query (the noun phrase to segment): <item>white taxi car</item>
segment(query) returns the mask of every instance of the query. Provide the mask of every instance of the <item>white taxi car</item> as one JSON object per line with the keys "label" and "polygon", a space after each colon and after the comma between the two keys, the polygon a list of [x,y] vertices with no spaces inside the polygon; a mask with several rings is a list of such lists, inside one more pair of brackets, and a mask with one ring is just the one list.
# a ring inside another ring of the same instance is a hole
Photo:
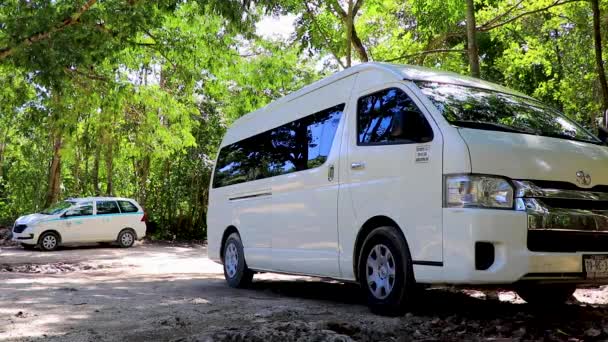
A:
{"label": "white taxi car", "polygon": [[117,242],[122,247],[131,247],[135,241],[144,237],[146,232],[146,214],[140,205],[133,199],[112,197],[91,197],[87,198],[71,198],[55,205],[41,212],[20,217],[16,221],[13,227],[13,240],[21,244],[24,248],[31,249],[38,247],[44,251],[54,250],[60,245],[74,243]]}

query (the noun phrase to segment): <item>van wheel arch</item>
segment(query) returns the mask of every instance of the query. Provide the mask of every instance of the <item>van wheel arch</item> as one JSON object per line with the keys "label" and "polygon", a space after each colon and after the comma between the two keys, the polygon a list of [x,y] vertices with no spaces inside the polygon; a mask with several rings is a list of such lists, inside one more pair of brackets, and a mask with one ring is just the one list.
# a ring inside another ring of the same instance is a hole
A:
{"label": "van wheel arch", "polygon": [[[60,246],[62,242],[62,238],[60,233],[58,231],[54,230],[46,230],[40,234],[37,242],[35,246],[33,247],[38,247],[43,251],[48,251],[55,250]],[[52,235],[55,236],[56,240],[56,244],[54,248],[50,249],[48,249],[43,246],[43,238],[48,235]]]}
{"label": "van wheel arch", "polygon": [[353,257],[353,268],[355,276],[356,281],[359,281],[359,276],[358,271],[359,267],[359,259],[361,251],[363,244],[367,237],[371,232],[377,228],[384,227],[393,227],[403,238],[407,245],[408,244],[407,240],[404,235],[402,230],[396,222],[387,216],[380,215],[371,218],[367,220],[359,230],[355,241],[355,245]]}
{"label": "van wheel arch", "polygon": [[236,227],[231,225],[226,228],[222,236],[220,247],[220,257],[223,263],[224,257],[224,246],[229,236],[234,233],[238,234],[240,238],[240,233]]}

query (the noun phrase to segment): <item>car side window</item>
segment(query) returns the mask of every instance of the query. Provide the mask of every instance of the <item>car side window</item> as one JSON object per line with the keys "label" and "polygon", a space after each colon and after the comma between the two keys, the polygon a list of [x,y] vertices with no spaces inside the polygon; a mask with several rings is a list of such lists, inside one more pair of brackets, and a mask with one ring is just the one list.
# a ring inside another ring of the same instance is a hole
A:
{"label": "car side window", "polygon": [[92,203],[86,203],[79,206],[72,208],[71,208],[67,211],[66,212],[65,216],[68,217],[84,216],[88,216],[93,215],[93,207]]}
{"label": "car side window", "polygon": [[430,142],[433,138],[433,131],[423,114],[410,97],[403,90],[396,88],[389,88],[358,98],[357,115],[358,145],[408,144]]}
{"label": "car side window", "polygon": [[97,208],[97,215],[101,215],[112,214],[120,213],[119,208],[116,202],[114,201],[98,201],[96,202]]}
{"label": "car side window", "polygon": [[122,213],[125,213],[138,212],[139,210],[134,204],[129,201],[118,201],[118,204]]}

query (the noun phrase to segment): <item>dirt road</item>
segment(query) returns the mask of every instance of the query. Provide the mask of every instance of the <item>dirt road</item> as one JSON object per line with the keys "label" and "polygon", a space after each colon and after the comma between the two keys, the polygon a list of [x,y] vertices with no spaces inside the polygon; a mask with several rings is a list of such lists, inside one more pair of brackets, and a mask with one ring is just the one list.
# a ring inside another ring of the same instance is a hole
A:
{"label": "dirt road", "polygon": [[17,247],[1,248],[0,253],[0,341],[261,341],[399,341],[422,340],[494,340],[498,339],[603,340],[608,338],[608,288],[578,291],[570,304],[558,310],[537,310],[524,303],[511,292],[500,292],[500,300],[485,299],[482,293],[474,291],[427,290],[421,299],[422,304],[414,312],[398,318],[378,317],[368,312],[356,287],[348,284],[321,282],[316,279],[265,274],[256,276],[253,288],[249,290],[236,290],[225,286],[221,267],[206,258],[206,249],[201,246],[146,245],[129,249],[90,247],[70,248],[50,253],[24,251]]}

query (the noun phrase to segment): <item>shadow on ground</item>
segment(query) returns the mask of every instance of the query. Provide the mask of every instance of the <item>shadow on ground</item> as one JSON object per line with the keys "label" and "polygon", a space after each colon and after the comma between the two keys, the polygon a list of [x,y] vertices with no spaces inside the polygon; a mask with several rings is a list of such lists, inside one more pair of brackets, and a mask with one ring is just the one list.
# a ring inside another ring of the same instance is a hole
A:
{"label": "shadow on ground", "polygon": [[98,262],[112,260],[108,269],[57,274],[0,273],[0,340],[15,341],[307,341],[340,341],[497,340],[604,340],[608,338],[608,290],[579,289],[576,296],[595,303],[585,304],[573,299],[569,304],[555,308],[536,308],[519,301],[502,301],[471,296],[469,292],[453,290],[426,290],[416,298],[419,304],[403,317],[382,317],[370,313],[358,286],[303,277],[291,277],[268,274],[258,275],[251,288],[244,290],[232,289],[225,284],[220,267],[210,262],[204,255],[204,249],[145,245],[130,249],[109,248],[71,249],[50,253],[28,254],[13,249],[12,261],[28,258],[41,261],[38,255],[81,258]]}

